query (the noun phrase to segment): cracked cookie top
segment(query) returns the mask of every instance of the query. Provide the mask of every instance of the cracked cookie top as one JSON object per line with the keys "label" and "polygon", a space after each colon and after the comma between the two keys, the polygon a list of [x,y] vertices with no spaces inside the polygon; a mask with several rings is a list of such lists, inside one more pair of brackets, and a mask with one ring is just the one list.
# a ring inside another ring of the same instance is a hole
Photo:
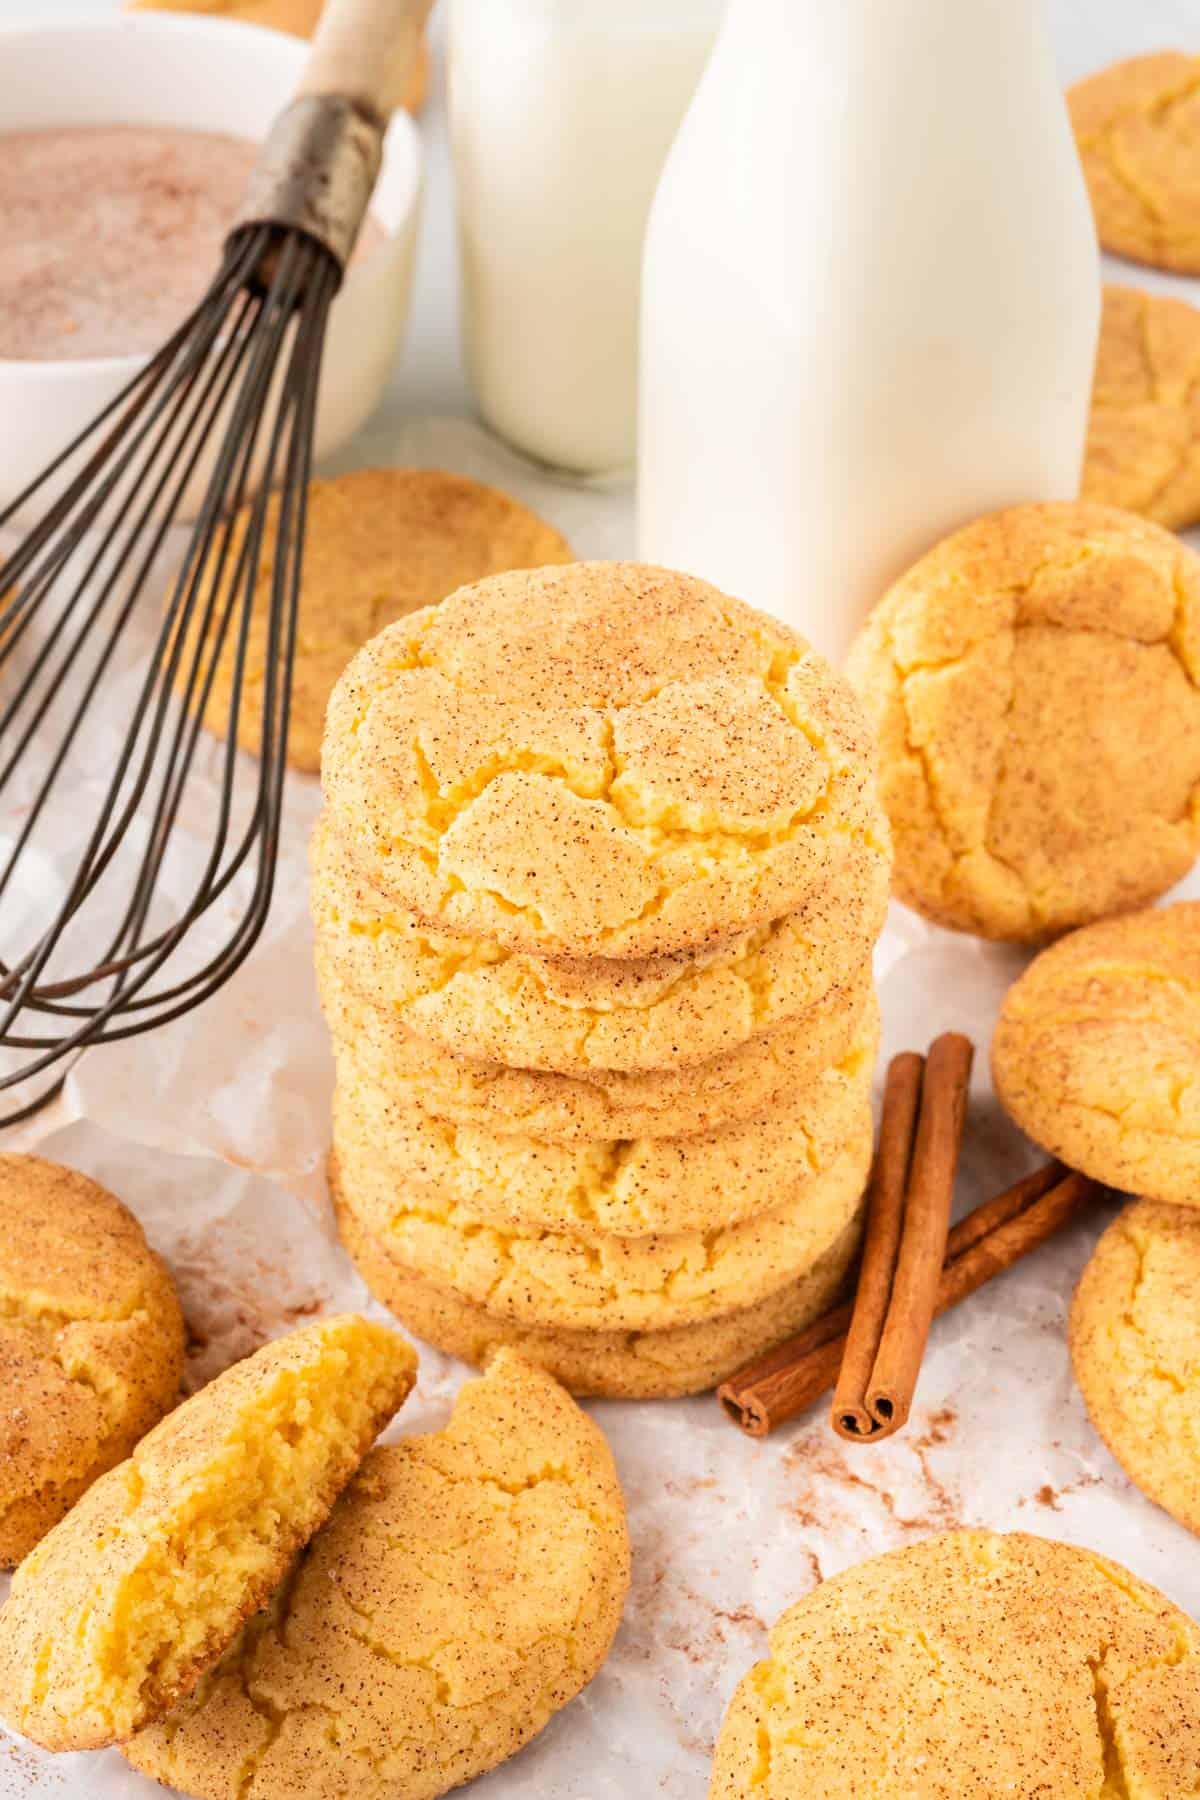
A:
{"label": "cracked cookie top", "polygon": [[797,911],[702,951],[654,958],[576,960],[521,955],[494,941],[438,931],[389,899],[364,876],[323,814],[311,839],[312,907],[320,949],[352,994],[395,1015],[398,1024],[458,1055],[550,1072],[585,1075],[593,1071],[651,1071],[699,1064],[804,1013],[857,973],[883,925],[889,892],[888,865],[865,846],[849,844],[831,862],[826,881]]}
{"label": "cracked cookie top", "polygon": [[184,1324],[173,1282],[133,1216],[113,1195],[76,1171],[31,1156],[2,1155],[0,1170],[0,1567],[14,1567],[65,1513],[96,1476],[121,1461],[177,1399],[184,1357]]}
{"label": "cracked cookie top", "polygon": [[871,1158],[871,1130],[868,1116],[830,1164],[770,1210],[726,1228],[625,1237],[503,1228],[482,1221],[448,1194],[414,1186],[398,1186],[363,1156],[334,1158],[334,1180],[340,1199],[391,1259],[437,1286],[459,1294],[502,1319],[569,1330],[667,1330],[747,1309],[801,1276],[825,1254],[859,1212]]}
{"label": "cracked cookie top", "polygon": [[931,1538],[851,1568],[823,1584],[783,1616],[770,1635],[770,1655],[745,1677],[728,1710],[717,1745],[709,1800],[834,1800],[867,1794],[921,1796],[923,1800],[993,1800],[1004,1793],[1060,1800],[1137,1794],[1140,1800],[1177,1800],[1200,1784],[1200,1630],[1163,1595],[1096,1553],[1029,1535],[962,1531]]}
{"label": "cracked cookie top", "polygon": [[335,826],[380,891],[430,922],[543,956],[670,956],[752,929],[799,907],[820,887],[832,859],[849,841],[887,859],[886,828],[876,798],[869,733],[849,687],[804,642],[775,622],[699,581],[639,564],[579,564],[494,577],[387,629],[357,655],[334,691],[327,720],[321,776]]}
{"label": "cracked cookie top", "polygon": [[809,1081],[850,1054],[863,1029],[878,1018],[870,962],[865,962],[843,986],[833,989],[806,1012],[703,1063],[658,1071],[593,1071],[585,1077],[551,1073],[457,1055],[405,1029],[393,1016],[360,1000],[345,988],[321,946],[315,962],[321,1001],[330,1029],[339,1079],[366,1096],[382,1131],[396,1131],[398,1114],[417,1108],[459,1124],[565,1142],[685,1136],[746,1120],[767,1110],[782,1094]]}
{"label": "cracked cookie top", "polygon": [[903,900],[939,923],[990,938],[1032,941],[1151,901],[1185,875],[1200,850],[1200,559],[1165,530],[1129,514],[1088,502],[1022,506],[986,517],[942,542],[895,585],[873,612],[852,648],[848,669],[881,740],[881,789],[895,839],[895,890]]}
{"label": "cracked cookie top", "polygon": [[333,1104],[333,1144],[344,1161],[364,1162],[378,1178],[411,1195],[426,1191],[457,1202],[478,1218],[506,1229],[562,1231],[594,1236],[713,1230],[773,1209],[829,1166],[848,1140],[870,1125],[872,1075],[878,1046],[878,1017],[871,1013],[851,1054],[799,1087],[784,1091],[767,1110],[747,1121],[692,1135],[567,1143],[455,1123],[416,1107],[382,1104],[376,1089],[339,1079]]}
{"label": "cracked cookie top", "polygon": [[1102,244],[1109,250],[1153,266],[1185,273],[1200,273],[1200,57],[1172,51],[1142,55],[1113,65],[1074,85],[1068,96],[1071,116]]}
{"label": "cracked cookie top", "polygon": [[91,1749],[118,1743],[171,1708],[224,1651],[244,1621],[265,1603],[290,1560],[323,1521],[377,1435],[411,1390],[417,1361],[409,1345],[388,1328],[351,1316],[323,1319],[265,1346],[185,1401],[143,1438],[129,1458],[101,1476],[19,1567],[0,1615],[0,1717],[35,1742],[53,1750]]}
{"label": "cracked cookie top", "polygon": [[1103,1234],[1080,1280],[1070,1315],[1070,1346],[1075,1373],[1093,1423],[1110,1450],[1142,1491],[1195,1533],[1200,1533],[1200,1428],[1197,1417],[1200,1377],[1200,1211],[1140,1200],[1126,1208]]}
{"label": "cracked cookie top", "polygon": [[[502,491],[439,469],[360,469],[309,484],[306,541],[298,617],[288,739],[288,763],[302,771],[317,773],[326,710],[335,682],[360,647],[391,622],[438,601],[464,584],[504,570],[571,561],[572,551],[558,532]],[[239,744],[253,754],[260,754],[265,682],[270,660],[270,606],[275,557],[265,549],[255,579],[244,682],[238,713]],[[228,732],[236,664],[237,616],[218,660],[204,719],[208,728],[222,739]],[[253,513],[249,504],[236,517],[227,566],[234,568]],[[263,544],[276,543],[280,498],[270,500]]]}
{"label": "cracked cookie top", "polygon": [[1092,402],[1082,492],[1086,499],[1128,508],[1172,530],[1184,530],[1200,521],[1200,312],[1185,300],[1111,285],[1105,288],[1103,319]]}
{"label": "cracked cookie top", "polygon": [[1017,1124],[1039,1145],[1100,1182],[1156,1200],[1200,1207],[1200,901],[1140,913],[1080,930],[1038,957],[1007,995],[993,1040],[992,1062],[997,1094]]}
{"label": "cracked cookie top", "polygon": [[500,1345],[510,1346],[548,1371],[575,1394],[628,1399],[676,1398],[710,1390],[744,1365],[821,1318],[840,1297],[860,1246],[862,1221],[856,1216],[819,1261],[768,1298],[739,1312],[662,1331],[576,1331],[516,1324],[413,1274],[386,1254],[343,1202],[333,1178],[332,1193],[341,1240],[374,1296],[425,1342],[482,1368]]}
{"label": "cracked cookie top", "polygon": [[445,1430],[377,1448],[263,1613],[250,1624],[186,1705],[124,1748],[135,1769],[203,1800],[279,1800],[353,1793],[360,1800],[433,1800],[513,1756],[593,1678],[605,1659],[620,1620],[629,1581],[630,1557],[624,1502],[610,1452],[600,1431],[549,1375],[501,1349],[483,1378],[463,1385]]}

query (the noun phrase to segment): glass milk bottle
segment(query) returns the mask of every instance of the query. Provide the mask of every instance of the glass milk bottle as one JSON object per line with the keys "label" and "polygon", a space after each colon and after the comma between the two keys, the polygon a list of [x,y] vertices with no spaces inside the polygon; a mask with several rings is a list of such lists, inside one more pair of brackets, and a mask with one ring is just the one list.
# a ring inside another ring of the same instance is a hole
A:
{"label": "glass milk bottle", "polygon": [[644,271],[639,499],[641,555],[697,574],[781,617],[839,662],[858,624],[889,583],[942,535],[992,508],[1021,501],[1073,497],[1078,491],[1099,322],[1100,282],[1094,227],[1038,0],[731,0],[719,41],[663,173],[648,229]]}
{"label": "glass milk bottle", "polygon": [[480,410],[492,429],[537,460],[583,474],[614,473],[633,464],[636,442],[638,313],[642,249],[647,215],[664,160],[712,46],[725,0],[453,0],[450,17],[450,88],[468,364]]}

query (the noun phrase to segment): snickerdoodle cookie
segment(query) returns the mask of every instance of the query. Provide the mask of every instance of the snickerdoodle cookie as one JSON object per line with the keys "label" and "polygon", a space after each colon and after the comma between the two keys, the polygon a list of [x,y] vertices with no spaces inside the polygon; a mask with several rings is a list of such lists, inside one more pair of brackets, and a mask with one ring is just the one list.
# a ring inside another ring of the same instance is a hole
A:
{"label": "snickerdoodle cookie", "polygon": [[[468,478],[435,469],[382,468],[358,470],[311,483],[308,495],[307,534],[299,609],[288,750],[290,765],[304,771],[318,771],[326,709],[336,681],[358,649],[385,626],[439,600],[460,586],[496,572],[571,561],[571,551],[560,534],[510,496]],[[266,548],[255,581],[245,680],[239,708],[239,743],[257,753],[262,733],[273,559]],[[236,617],[219,659],[204,720],[221,737],[228,731],[237,638]],[[236,523],[228,566],[233,568],[251,514],[247,505]],[[279,498],[271,501],[263,546],[275,543]]]}
{"label": "snickerdoodle cookie", "polygon": [[1042,953],[1007,994],[993,1042],[992,1065],[998,1096],[1015,1121],[1037,1144],[1100,1182],[1160,1201],[1200,1207],[1200,903],[1181,903],[1088,927]]}
{"label": "snickerdoodle cookie", "polygon": [[1116,1458],[1144,1492],[1194,1532],[1200,1533],[1200,1303],[1200,1211],[1140,1200],[1125,1209],[1103,1235],[1078,1285],[1070,1317],[1070,1346],[1075,1373],[1094,1425]]}
{"label": "snickerdoodle cookie", "polygon": [[457,1124],[421,1109],[392,1106],[375,1090],[338,1082],[333,1109],[333,1146],[347,1168],[367,1167],[371,1179],[404,1194],[415,1204],[424,1196],[435,1196],[439,1206],[451,1201],[479,1220],[503,1230],[569,1232],[583,1237],[714,1231],[775,1207],[829,1167],[845,1143],[870,1127],[870,1089],[877,1048],[874,1017],[850,1056],[800,1087],[782,1094],[766,1111],[745,1122],[686,1136],[565,1143]]}
{"label": "snickerdoodle cookie", "polygon": [[392,1259],[340,1201],[334,1184],[340,1237],[372,1293],[421,1340],[480,1367],[500,1345],[510,1345],[546,1369],[578,1395],[630,1399],[673,1398],[711,1390],[746,1363],[813,1323],[839,1298],[860,1245],[862,1220],[857,1213],[824,1255],[790,1283],[753,1307],[701,1323],[662,1331],[575,1331],[516,1324],[412,1273]]}
{"label": "snickerdoodle cookie", "polygon": [[134,1218],[115,1197],[79,1172],[31,1156],[0,1155],[0,1567],[13,1567],[57,1523],[96,1477],[123,1459],[177,1399],[184,1355],[184,1323],[172,1281]]}
{"label": "snickerdoodle cookie", "polygon": [[[175,11],[192,12],[256,25],[303,37],[312,37],[325,0],[125,0],[126,11]],[[427,41],[423,41],[417,61],[413,68],[400,103],[410,112],[419,112],[427,97],[430,78],[430,55]]]}
{"label": "snickerdoodle cookie", "polygon": [[416,1358],[408,1345],[390,1330],[350,1316],[323,1320],[268,1345],[185,1402],[144,1437],[129,1459],[104,1474],[22,1563],[0,1615],[0,1716],[35,1742],[54,1750],[94,1748],[125,1740],[184,1697],[280,1580],[291,1558],[321,1524],[370,1445],[413,1386]]}
{"label": "snickerdoodle cookie", "polygon": [[1096,1553],[1035,1537],[960,1530],[857,1565],[824,1583],[783,1616],[770,1635],[770,1656],[751,1670],[733,1697],[717,1743],[709,1800],[848,1800],[868,1793],[925,1800],[993,1800],[1016,1794],[1056,1800],[1137,1794],[1143,1800],[1181,1800],[1200,1786],[1200,1629],[1166,1597]]}
{"label": "snickerdoodle cookie", "polygon": [[565,1330],[667,1330],[744,1310],[785,1287],[822,1257],[859,1211],[872,1153],[869,1124],[865,1122],[829,1166],[766,1212],[709,1232],[665,1233],[628,1237],[506,1230],[484,1223],[449,1197],[428,1189],[397,1188],[366,1155],[337,1156],[334,1179],[340,1199],[391,1258],[420,1277],[513,1322]]}
{"label": "snickerdoodle cookie", "polygon": [[319,946],[316,961],[322,1005],[332,1034],[339,1081],[373,1095],[371,1103],[389,1115],[386,1130],[394,1129],[393,1111],[419,1108],[460,1124],[560,1141],[679,1136],[711,1130],[759,1115],[787,1093],[851,1054],[863,1033],[874,1030],[877,1013],[870,964],[866,961],[846,984],[829,992],[804,1014],[701,1064],[659,1071],[611,1072],[597,1069],[585,1078],[520,1068],[454,1054],[406,1030],[391,1017],[347,994]]}
{"label": "snickerdoodle cookie", "polygon": [[1176,531],[1200,522],[1200,311],[1184,300],[1109,285],[1106,290],[1082,491],[1085,498],[1127,508]]}
{"label": "snickerdoodle cookie", "polygon": [[1087,502],[1021,506],[984,518],[944,541],[902,578],[875,609],[852,649],[848,668],[881,739],[881,788],[896,842],[895,888],[900,897],[936,922],[991,938],[1029,941],[1151,901],[1184,875],[1200,852],[1200,558],[1160,527],[1130,514]]}
{"label": "snickerdoodle cookie", "polygon": [[313,914],[323,953],[346,987],[358,997],[395,1014],[397,1023],[457,1054],[550,1072],[663,1070],[702,1062],[804,1013],[860,971],[884,922],[889,885],[887,864],[862,846],[835,861],[827,882],[799,910],[695,955],[624,960],[543,958],[513,953],[494,941],[439,932],[388,900],[360,871],[324,815],[314,831],[311,848]]}
{"label": "snickerdoodle cookie", "polygon": [[801,638],[701,581],[634,563],[590,563],[493,577],[386,629],[360,652],[333,691],[324,743],[321,775],[334,826],[368,876],[390,899],[439,926],[495,939],[512,950],[549,956],[638,958],[702,948],[757,928],[804,905],[852,848],[888,858],[887,826],[878,805],[869,732],[850,689]]}
{"label": "snickerdoodle cookie", "polygon": [[1146,264],[1187,273],[1200,273],[1200,56],[1169,51],[1139,56],[1108,67],[1074,85],[1069,95],[1070,111],[1101,240],[1106,249]]}
{"label": "snickerdoodle cookie", "polygon": [[630,1556],[623,1497],[603,1434],[550,1376],[509,1352],[499,1353],[484,1376],[463,1386],[445,1430],[376,1448],[263,1614],[253,1621],[185,1704],[124,1748],[136,1769],[202,1800],[336,1800],[432,1800],[513,1756],[593,1678],[605,1659],[620,1620],[629,1580]]}

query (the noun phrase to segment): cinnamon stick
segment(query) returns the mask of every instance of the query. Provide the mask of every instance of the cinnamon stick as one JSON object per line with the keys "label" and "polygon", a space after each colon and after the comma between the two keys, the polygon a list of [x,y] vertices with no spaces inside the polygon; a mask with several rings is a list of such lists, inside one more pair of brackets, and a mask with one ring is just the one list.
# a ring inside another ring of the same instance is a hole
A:
{"label": "cinnamon stick", "polygon": [[907,1422],[937,1302],[938,1287],[947,1252],[955,1181],[966,1114],[967,1094],[974,1053],[973,1044],[959,1033],[946,1033],[933,1042],[927,1057],[895,1275],[879,1348],[865,1396],[865,1408],[878,1436],[898,1430]]}
{"label": "cinnamon stick", "polygon": [[833,1403],[833,1416],[849,1434],[867,1437],[878,1428],[866,1405],[866,1396],[879,1351],[892,1292],[905,1216],[905,1203],[925,1069],[925,1058],[916,1052],[904,1052],[891,1059],[885,1083],[879,1139],[868,1196],[865,1242],[853,1311]]}
{"label": "cinnamon stick", "polygon": [[[940,1316],[1064,1229],[1092,1203],[1100,1188],[1087,1178],[1052,1162],[979,1206],[955,1226],[948,1237],[946,1260],[937,1289],[936,1316]],[[816,1401],[837,1380],[853,1312],[852,1303],[837,1307],[805,1331],[738,1372],[718,1388],[718,1398],[725,1413],[751,1437],[763,1437]]]}

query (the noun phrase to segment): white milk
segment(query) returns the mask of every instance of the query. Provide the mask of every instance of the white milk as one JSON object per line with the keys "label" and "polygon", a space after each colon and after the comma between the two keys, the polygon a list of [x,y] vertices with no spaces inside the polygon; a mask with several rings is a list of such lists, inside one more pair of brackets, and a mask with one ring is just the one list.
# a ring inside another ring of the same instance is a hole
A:
{"label": "white milk", "polygon": [[454,0],[451,12],[451,102],[469,368],[482,414],[493,429],[533,457],[578,473],[612,472],[632,464],[636,445],[638,312],[641,259],[647,215],[663,163],[714,40],[725,0]]}
{"label": "white milk", "polygon": [[1017,501],[1072,497],[1078,492],[1099,319],[1099,263],[1091,215],[1059,88],[1040,0],[731,0],[720,41],[663,174],[647,235],[643,309],[640,502],[640,554],[698,574],[780,616],[838,662],[862,618],[893,578],[944,534],[985,511]]}

